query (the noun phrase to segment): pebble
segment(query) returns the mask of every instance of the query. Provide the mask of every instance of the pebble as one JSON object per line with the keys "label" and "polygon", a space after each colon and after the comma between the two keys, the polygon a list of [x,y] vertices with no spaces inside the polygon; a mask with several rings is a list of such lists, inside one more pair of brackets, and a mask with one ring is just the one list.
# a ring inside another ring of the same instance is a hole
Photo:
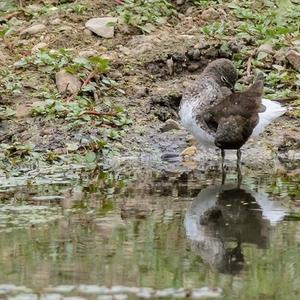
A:
{"label": "pebble", "polygon": [[267,44],[262,44],[257,50],[258,54],[260,52],[264,52],[270,54],[274,53],[273,52],[273,46],[271,44],[265,43]]}
{"label": "pebble", "polygon": [[5,62],[7,58],[1,50],[0,51],[0,62],[4,63]]}
{"label": "pebble", "polygon": [[194,49],[192,58],[194,59],[192,60],[200,60],[201,56],[201,53],[200,49],[196,48],[197,49]]}
{"label": "pebble", "polygon": [[188,71],[193,72],[199,69],[200,67],[199,63],[198,63],[192,62],[194,63],[189,64],[187,68],[188,68]]}
{"label": "pebble", "polygon": [[82,85],[80,80],[75,76],[67,72],[64,69],[56,73],[55,78],[57,88],[60,93],[64,93],[67,91],[73,94],[77,93],[80,90],[81,86]]}
{"label": "pebble", "polygon": [[33,54],[36,53],[41,49],[46,48],[48,46],[47,43],[41,42],[37,44],[31,49],[31,53]]}
{"label": "pebble", "polygon": [[294,50],[289,50],[286,55],[286,57],[289,62],[294,68],[294,69],[299,70],[300,70],[300,53]]}
{"label": "pebble", "polygon": [[201,19],[205,21],[216,20],[219,16],[220,15],[218,11],[211,7],[209,8],[208,9],[203,11],[201,15]]}
{"label": "pebble", "polygon": [[194,45],[194,46],[195,49],[199,49],[200,50],[209,48],[209,44],[203,39],[200,39],[198,43]]}
{"label": "pebble", "polygon": [[57,29],[61,32],[67,32],[70,31],[68,32],[74,31],[72,27],[67,25],[63,25],[61,26]]}
{"label": "pebble", "polygon": [[92,36],[92,32],[88,29],[84,29],[83,34],[85,35],[83,36],[90,37]]}
{"label": "pebble", "polygon": [[85,25],[87,29],[88,29],[99,36],[103,37],[104,38],[110,38],[114,37],[114,25],[111,24],[117,22],[117,18],[111,17],[103,17],[101,18],[93,18],[87,21]]}
{"label": "pebble", "polygon": [[292,150],[288,150],[287,155],[288,153],[288,160],[293,161],[300,160],[300,151]]}
{"label": "pebble", "polygon": [[51,25],[57,25],[61,24],[62,20],[61,22],[61,19],[57,18],[51,21],[50,22]]}
{"label": "pebble", "polygon": [[186,16],[188,16],[192,14],[194,10],[194,8],[195,7],[191,6],[188,8],[187,9],[185,13]]}
{"label": "pebble", "polygon": [[181,152],[181,156],[185,157],[185,158],[194,156],[197,152],[197,150],[196,146],[191,146],[187,148]]}
{"label": "pebble", "polygon": [[160,129],[161,132],[165,132],[175,129],[175,130],[179,130],[181,128],[179,124],[179,123],[172,119],[168,119],[162,126]]}
{"label": "pebble", "polygon": [[95,56],[97,55],[97,51],[95,50],[87,50],[79,52],[79,57],[89,58],[90,57]]}
{"label": "pebble", "polygon": [[234,53],[239,53],[241,51],[242,47],[242,45],[236,41],[231,41],[229,44],[229,46],[230,50]]}
{"label": "pebble", "polygon": [[138,99],[141,98],[142,98],[148,95],[149,93],[149,89],[146,87],[137,87],[135,93],[134,97]]}
{"label": "pebble", "polygon": [[282,48],[277,51],[275,53],[274,57],[276,62],[279,63],[283,62],[284,61],[286,56],[286,52],[285,49]]}
{"label": "pebble", "polygon": [[22,35],[26,35],[26,34],[30,35],[34,35],[38,33],[40,33],[46,30],[46,26],[43,24],[37,24],[32,26],[28,28],[27,28],[20,33]]}
{"label": "pebble", "polygon": [[120,50],[120,52],[126,55],[130,55],[131,53],[130,49],[121,45],[119,47],[118,45],[118,49]]}

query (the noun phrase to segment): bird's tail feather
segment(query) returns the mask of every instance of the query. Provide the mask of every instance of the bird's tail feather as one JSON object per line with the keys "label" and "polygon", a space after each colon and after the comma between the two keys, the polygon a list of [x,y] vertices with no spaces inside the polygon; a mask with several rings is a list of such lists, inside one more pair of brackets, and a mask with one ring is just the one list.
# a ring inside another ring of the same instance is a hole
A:
{"label": "bird's tail feather", "polygon": [[262,103],[266,108],[264,112],[259,113],[259,121],[252,133],[252,136],[256,136],[263,132],[266,126],[267,126],[274,120],[282,115],[287,111],[286,107],[281,106],[279,103],[266,99],[262,99]]}

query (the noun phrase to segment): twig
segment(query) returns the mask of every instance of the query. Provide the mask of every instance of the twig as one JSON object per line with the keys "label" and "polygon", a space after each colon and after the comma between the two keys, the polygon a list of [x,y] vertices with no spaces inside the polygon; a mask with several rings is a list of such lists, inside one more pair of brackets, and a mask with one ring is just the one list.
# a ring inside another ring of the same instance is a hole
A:
{"label": "twig", "polygon": [[92,110],[94,111],[84,111],[83,114],[86,114],[98,116],[117,116],[117,113],[115,112],[99,112]]}
{"label": "twig", "polygon": [[87,77],[82,84],[79,90],[66,99],[67,103],[68,102],[72,100],[81,92],[84,87],[90,83],[90,81],[98,74],[94,71],[92,71]]}
{"label": "twig", "polygon": [[252,59],[252,55],[251,57],[250,55],[247,61],[247,65],[246,72],[247,76],[250,76],[251,74]]}
{"label": "twig", "polygon": [[287,102],[294,101],[300,99],[300,96],[292,96],[290,97],[284,98],[272,99],[272,101],[283,102]]}
{"label": "twig", "polygon": [[246,72],[247,76],[250,76],[251,74],[252,62],[254,54],[255,56],[256,50],[254,50],[250,55],[247,61],[246,67],[247,65]]}
{"label": "twig", "polygon": [[16,11],[8,14],[3,17],[3,19],[7,20],[11,20],[10,19],[24,13],[24,11],[22,10],[18,10],[20,11]]}

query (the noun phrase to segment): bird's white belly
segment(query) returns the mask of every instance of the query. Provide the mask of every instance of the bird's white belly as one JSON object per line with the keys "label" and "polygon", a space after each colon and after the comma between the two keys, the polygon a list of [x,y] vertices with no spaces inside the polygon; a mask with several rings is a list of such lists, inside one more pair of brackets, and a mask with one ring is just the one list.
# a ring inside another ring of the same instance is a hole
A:
{"label": "bird's white belly", "polygon": [[205,146],[208,147],[215,147],[214,140],[214,136],[210,134],[203,129],[197,124],[195,116],[193,113],[193,110],[196,104],[197,103],[191,103],[187,101],[183,103],[182,103],[179,114],[183,125],[196,139],[200,144]]}

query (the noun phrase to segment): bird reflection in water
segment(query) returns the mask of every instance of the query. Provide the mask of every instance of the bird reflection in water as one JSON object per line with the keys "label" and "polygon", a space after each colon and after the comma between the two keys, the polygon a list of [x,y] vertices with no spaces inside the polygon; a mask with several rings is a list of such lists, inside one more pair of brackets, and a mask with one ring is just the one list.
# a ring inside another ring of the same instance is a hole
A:
{"label": "bird reflection in water", "polygon": [[258,248],[265,249],[269,247],[270,237],[272,227],[282,220],[288,211],[279,203],[269,200],[267,194],[262,190],[255,192],[251,191],[245,187],[237,187],[231,184],[225,184],[227,185],[211,186],[201,191],[193,201],[185,216],[185,226],[186,234],[191,243],[191,247],[193,251],[200,255],[204,262],[208,264],[213,271],[230,274],[238,274],[243,268],[245,261],[242,249],[242,245],[246,243],[256,244]]}

